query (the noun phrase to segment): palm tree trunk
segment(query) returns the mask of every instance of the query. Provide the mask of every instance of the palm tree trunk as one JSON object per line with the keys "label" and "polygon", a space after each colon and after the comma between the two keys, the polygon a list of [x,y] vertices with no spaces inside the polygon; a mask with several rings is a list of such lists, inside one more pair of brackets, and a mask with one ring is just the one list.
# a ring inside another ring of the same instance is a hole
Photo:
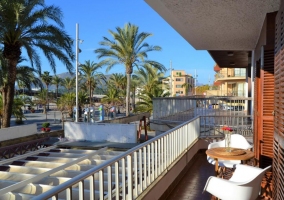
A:
{"label": "palm tree trunk", "polygon": [[132,108],[134,111],[135,107],[135,88],[134,86],[132,93]]}
{"label": "palm tree trunk", "polygon": [[126,90],[127,88],[126,95],[126,116],[129,116],[130,112],[129,106],[131,105],[129,105],[130,101],[130,86],[131,82],[130,84],[131,74],[127,73],[126,77],[127,75],[127,86]]}
{"label": "palm tree trunk", "polygon": [[4,88],[3,93],[3,118],[2,127],[5,128],[10,127],[10,121],[12,113],[12,108],[14,96],[15,89],[16,71],[17,59],[9,59],[8,62],[8,83],[6,88]]}
{"label": "palm tree trunk", "polygon": [[58,97],[58,84],[56,87],[56,101]]}

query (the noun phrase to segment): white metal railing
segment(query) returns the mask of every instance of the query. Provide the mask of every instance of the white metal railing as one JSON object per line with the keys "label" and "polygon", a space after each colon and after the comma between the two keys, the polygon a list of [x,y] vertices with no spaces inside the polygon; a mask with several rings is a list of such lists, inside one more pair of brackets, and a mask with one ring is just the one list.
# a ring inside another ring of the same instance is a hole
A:
{"label": "white metal railing", "polygon": [[154,98],[153,101],[153,119],[158,119],[160,118],[169,116],[177,113],[191,110],[196,107],[196,101],[194,98],[182,97],[169,97],[167,98]]}
{"label": "white metal railing", "polygon": [[[118,199],[135,199],[144,191],[165,171],[182,155],[187,152],[190,147],[198,140],[200,131],[200,120],[198,116],[154,138],[139,145],[112,159],[107,161],[101,165],[87,171],[61,184],[38,196],[33,198],[33,200],[56,199],[62,198],[67,200],[76,199]],[[85,189],[84,184],[85,181],[89,181],[89,187]],[[99,191],[95,192],[95,184],[99,183]],[[73,190],[76,190],[77,197],[74,197]],[[107,188],[105,191],[104,184],[107,180]]]}
{"label": "white metal railing", "polygon": [[[229,126],[234,129],[234,133],[240,134],[247,137],[252,137],[253,133],[253,126],[252,115],[250,112],[250,107],[252,104],[252,98],[242,97],[177,97],[175,98],[157,98],[153,99],[153,105],[154,103],[153,112],[155,114],[152,121],[163,121],[167,120],[167,124],[170,124],[170,121],[176,122],[181,121],[181,122],[186,121],[196,116],[200,116],[201,133],[200,134],[201,137],[213,137],[217,136],[223,137],[223,132],[220,128],[224,126]],[[171,112],[169,113],[164,112],[162,108],[166,108],[168,104],[169,104],[175,108],[171,108]],[[184,105],[190,102],[187,106]]]}

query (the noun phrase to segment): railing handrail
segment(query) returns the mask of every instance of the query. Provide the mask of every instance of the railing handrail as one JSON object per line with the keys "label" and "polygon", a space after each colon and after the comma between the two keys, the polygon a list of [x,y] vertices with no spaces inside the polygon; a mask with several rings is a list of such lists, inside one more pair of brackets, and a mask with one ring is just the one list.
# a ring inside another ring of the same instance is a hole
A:
{"label": "railing handrail", "polygon": [[56,194],[57,194],[71,187],[75,184],[89,177],[103,169],[117,162],[123,158],[128,156],[140,149],[156,141],[170,133],[171,133],[185,125],[194,121],[200,117],[196,116],[188,121],[181,124],[172,129],[167,131],[162,134],[155,137],[131,149],[111,159],[106,161],[100,165],[93,168],[89,170],[84,172],[73,178],[53,188],[44,193],[41,194],[36,197],[32,198],[34,200],[40,200],[50,198]]}
{"label": "railing handrail", "polygon": [[208,100],[212,99],[229,100],[252,100],[252,98],[250,97],[239,97],[235,96],[237,97],[220,96],[201,97],[199,96],[179,96],[177,97],[157,97],[152,99],[155,100],[160,100],[169,99],[167,100],[175,99],[179,100],[180,98],[180,100],[184,99],[193,100]]}

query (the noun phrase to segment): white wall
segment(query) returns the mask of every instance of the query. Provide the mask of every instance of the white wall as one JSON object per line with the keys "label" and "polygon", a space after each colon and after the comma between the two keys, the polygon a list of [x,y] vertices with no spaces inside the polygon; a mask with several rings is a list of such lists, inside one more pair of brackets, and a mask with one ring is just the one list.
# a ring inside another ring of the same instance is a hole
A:
{"label": "white wall", "polygon": [[70,122],[66,122],[65,121],[64,126],[65,137],[69,139],[70,140],[83,140],[101,142],[106,141],[110,142],[127,143],[137,143],[137,125],[135,124],[121,124],[99,123],[80,123]]}
{"label": "white wall", "polygon": [[4,128],[0,129],[0,141],[3,141],[17,138],[22,137],[23,137],[36,134],[37,132],[37,125],[35,124],[31,124],[29,125],[25,125],[10,127],[8,128]]}

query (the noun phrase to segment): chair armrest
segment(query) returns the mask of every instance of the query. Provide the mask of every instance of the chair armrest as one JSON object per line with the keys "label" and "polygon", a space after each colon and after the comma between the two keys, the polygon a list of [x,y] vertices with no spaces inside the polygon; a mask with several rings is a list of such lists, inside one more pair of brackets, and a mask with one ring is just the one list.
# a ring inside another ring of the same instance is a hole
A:
{"label": "chair armrest", "polygon": [[217,197],[221,199],[231,199],[233,195],[237,197],[239,195],[238,192],[240,192],[236,189],[238,185],[243,184],[239,182],[234,182],[227,180],[219,178],[212,176],[210,176],[207,181],[205,186],[203,192],[206,191]]}
{"label": "chair armrest", "polygon": [[246,165],[239,164],[235,166],[236,168],[235,172],[234,172],[232,177],[228,180],[233,181],[240,181],[245,182],[251,178],[255,177],[257,174],[261,173],[263,169]]}

